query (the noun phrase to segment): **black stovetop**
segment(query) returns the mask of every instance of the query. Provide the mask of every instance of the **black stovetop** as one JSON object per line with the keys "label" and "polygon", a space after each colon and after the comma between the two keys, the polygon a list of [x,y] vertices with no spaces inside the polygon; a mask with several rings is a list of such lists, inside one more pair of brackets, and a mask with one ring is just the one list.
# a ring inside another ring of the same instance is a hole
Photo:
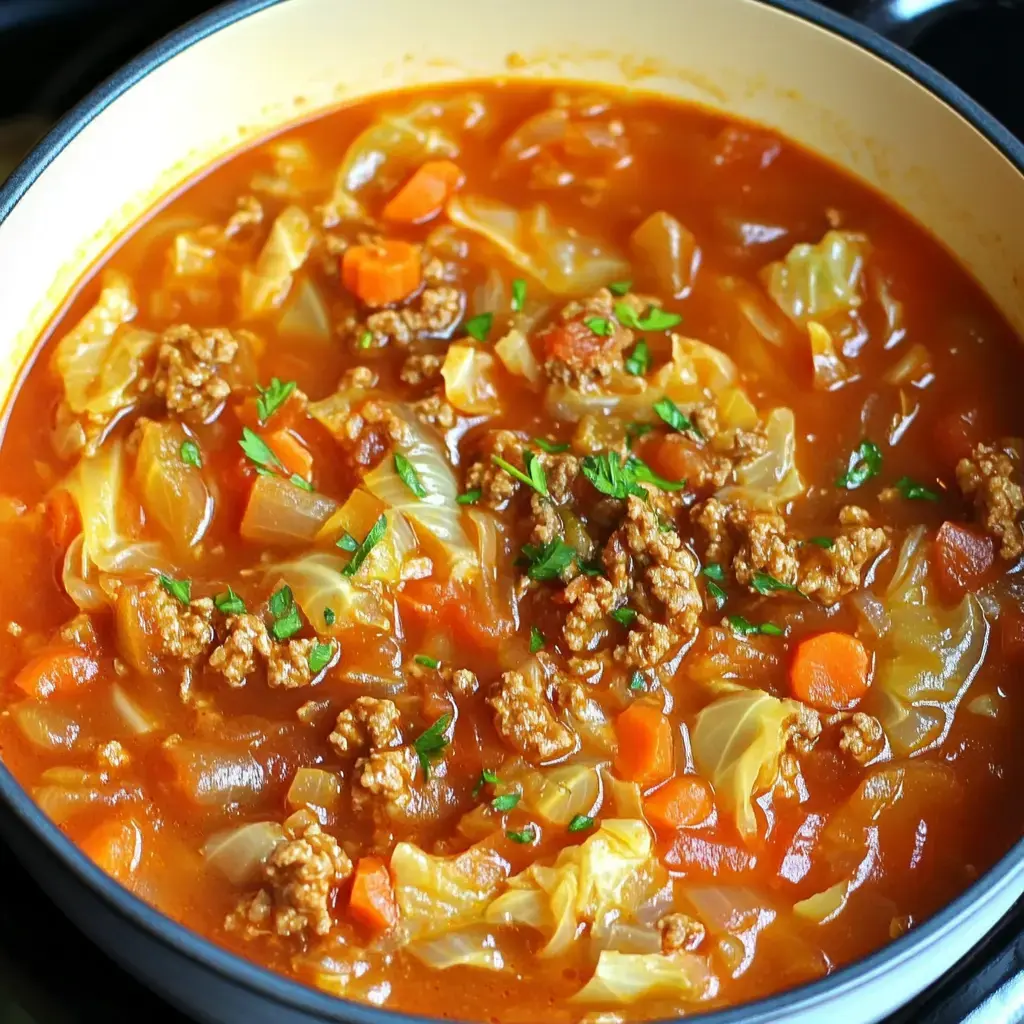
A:
{"label": "black stovetop", "polygon": [[[0,180],[16,163],[22,154],[63,112],[135,54],[177,26],[216,5],[208,0],[0,0]],[[0,846],[0,876],[4,881],[4,897],[0,902],[0,1024],[84,1024],[97,1020],[145,1020],[154,1024],[189,1024],[182,1017],[124,973],[83,938],[31,880],[6,849]],[[826,0],[826,6],[884,21],[892,12],[943,6],[942,19],[923,17],[899,30],[899,40],[953,79],[1018,135],[1024,138],[1024,78],[1020,53],[1024,39],[1024,0]],[[1011,1024],[1024,1020],[1024,899],[997,928],[942,981],[891,1018],[886,1024]]]}

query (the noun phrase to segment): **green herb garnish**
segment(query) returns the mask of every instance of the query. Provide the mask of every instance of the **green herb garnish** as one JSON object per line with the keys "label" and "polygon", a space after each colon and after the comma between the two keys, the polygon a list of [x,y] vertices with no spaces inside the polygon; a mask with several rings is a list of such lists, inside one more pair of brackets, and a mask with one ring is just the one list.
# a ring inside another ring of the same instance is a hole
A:
{"label": "green herb garnish", "polygon": [[324,621],[327,627],[333,626],[336,620],[336,615],[332,608],[326,606],[323,612]]}
{"label": "green herb garnish", "polygon": [[638,315],[629,304],[619,302],[615,304],[614,310],[616,318],[625,326],[632,329],[646,332],[653,331],[664,331],[676,326],[682,322],[682,317],[677,314],[667,312],[658,307],[652,307],[642,316]]}
{"label": "green herb garnish", "polygon": [[603,337],[611,336],[614,329],[611,321],[603,317],[590,317],[584,320],[585,325],[593,334]]}
{"label": "green herb garnish", "polygon": [[723,582],[725,579],[725,571],[721,564],[717,563],[710,563],[702,567],[701,574],[717,582]]}
{"label": "green herb garnish", "polygon": [[529,650],[530,648],[530,653],[535,653],[543,648],[546,642],[544,635],[538,627],[532,625],[531,630]]}
{"label": "green herb garnish", "polygon": [[319,674],[328,665],[332,658],[334,653],[334,645],[317,640],[310,651],[308,659],[308,663],[311,673],[315,676]]}
{"label": "green herb garnish", "polygon": [[648,423],[635,422],[627,424],[626,429],[626,440],[627,448],[631,450],[635,440],[650,433],[654,429],[653,425]]}
{"label": "green herb garnish", "polygon": [[668,398],[664,398],[654,403],[653,408],[657,415],[671,428],[682,433],[691,433],[702,441],[705,437],[692,421]]}
{"label": "green herb garnish", "polygon": [[465,332],[476,341],[481,342],[486,341],[492,326],[493,320],[493,313],[487,312],[475,316],[466,321],[464,325]]}
{"label": "green herb garnish", "polygon": [[587,830],[593,827],[594,823],[594,819],[590,816],[579,814],[575,814],[568,824],[568,832],[575,833]]}
{"label": "green herb garnish", "polygon": [[346,531],[342,535],[336,542],[336,546],[341,549],[348,552],[354,552],[359,548],[359,543],[351,534]]}
{"label": "green herb garnish", "polygon": [[651,360],[649,348],[645,340],[640,339],[624,362],[625,369],[629,374],[637,376],[645,376],[650,367]]}
{"label": "green herb garnish", "polygon": [[852,490],[857,489],[870,479],[878,475],[882,468],[883,456],[877,445],[870,441],[864,439],[851,456],[847,472],[840,476],[835,483],[837,487]]}
{"label": "green herb garnish", "polygon": [[904,498],[911,500],[923,500],[935,502],[940,500],[940,495],[936,492],[927,488],[908,477],[904,476],[897,481],[896,487]]}
{"label": "green herb garnish", "polygon": [[778,592],[786,592],[801,593],[796,586],[784,582],[765,572],[754,572],[751,579],[751,584],[758,593],[766,596]]}
{"label": "green herb garnish", "polygon": [[513,312],[520,312],[524,309],[527,290],[526,280],[517,278],[512,281],[511,288],[511,308]]}
{"label": "green herb garnish", "polygon": [[728,595],[719,584],[709,579],[706,584],[706,589],[708,594],[714,602],[717,609],[721,609],[728,600]]}
{"label": "green herb garnish", "polygon": [[200,450],[198,444],[193,440],[187,439],[182,442],[180,449],[180,457],[182,462],[195,468],[202,468],[202,463]]}
{"label": "green herb garnish", "polygon": [[367,534],[363,541],[359,544],[351,559],[341,571],[344,576],[353,576],[361,566],[372,549],[384,536],[387,526],[386,514],[382,514]]}
{"label": "green herb garnish", "polygon": [[242,427],[242,438],[239,443],[245,455],[256,465],[272,474],[281,471],[284,467],[278,458],[262,438],[248,427]]}
{"label": "green herb garnish", "polygon": [[493,770],[484,768],[481,772],[480,776],[472,791],[472,798],[477,800],[485,785],[489,784],[494,785],[498,784],[500,780],[498,776]]}
{"label": "green herb garnish", "polygon": [[365,330],[361,333],[357,342],[359,349],[367,349],[371,347],[373,340],[373,333],[369,330]]}
{"label": "green herb garnish", "polygon": [[577,566],[582,574],[593,577],[605,575],[603,565],[596,559],[592,561],[588,562],[583,561],[577,558]]}
{"label": "green herb garnish", "polygon": [[553,442],[540,437],[534,437],[531,442],[547,454],[556,454],[566,452],[570,447],[569,442]]}
{"label": "green herb garnish", "polygon": [[784,636],[784,630],[776,625],[769,623],[754,624],[742,616],[738,615],[728,616],[728,622],[735,632],[743,636],[758,634],[773,636]]}
{"label": "green herb garnish", "polygon": [[185,607],[189,607],[191,599],[191,579],[179,580],[163,575],[159,575],[159,582],[163,589]]}
{"label": "green herb garnish", "polygon": [[634,475],[630,470],[628,461],[622,462],[618,454],[610,452],[585,456],[581,462],[581,469],[584,475],[599,492],[615,498],[624,499],[631,494],[645,499],[647,493],[638,484]]}
{"label": "green herb garnish", "polygon": [[415,662],[427,668],[437,670],[440,666],[439,660],[427,655],[421,654],[417,654],[414,658]]}
{"label": "green herb garnish", "polygon": [[436,720],[427,730],[414,740],[413,746],[423,771],[425,781],[429,780],[431,760],[436,757],[449,745],[449,741],[445,734],[452,720],[451,713],[445,713]]}
{"label": "green herb garnish", "polygon": [[474,505],[482,498],[482,489],[475,488],[457,496],[456,500],[459,505]]}
{"label": "green herb garnish", "polygon": [[229,586],[226,592],[215,596],[214,601],[215,607],[222,613],[226,615],[240,615],[246,613],[246,608],[243,600]]}
{"label": "green herb garnish", "polygon": [[622,281],[614,282],[608,285],[608,289],[615,295],[620,297],[626,295],[631,289],[634,283],[630,280],[626,280]]}
{"label": "green herb garnish", "polygon": [[674,492],[685,489],[687,485],[687,480],[671,481],[657,474],[652,468],[635,456],[630,456],[627,462],[627,466],[637,482],[649,483],[663,490]]}
{"label": "green herb garnish", "polygon": [[532,452],[524,451],[523,456],[527,472],[525,473],[497,455],[492,455],[492,462],[515,478],[531,487],[543,496],[548,496],[548,491],[545,472],[541,463]]}
{"label": "green herb garnish", "polygon": [[256,386],[259,395],[256,401],[257,413],[260,424],[265,424],[276,410],[281,407],[296,388],[296,381],[281,382],[278,378],[274,377],[266,388]]}
{"label": "green herb garnish", "polygon": [[292,636],[300,630],[302,626],[301,618],[294,602],[293,594],[289,586],[284,585],[272,595],[268,603],[269,610],[274,620],[271,626],[271,631],[277,640],[285,640]]}
{"label": "green herb garnish", "polygon": [[532,844],[536,841],[538,833],[536,827],[532,824],[526,826],[524,829],[515,831],[506,831],[506,837],[515,843],[523,845]]}
{"label": "green herb garnish", "polygon": [[824,549],[829,550],[833,548],[835,543],[834,539],[824,536],[809,537],[810,542]]}
{"label": "green herb garnish", "polygon": [[494,810],[501,812],[511,811],[519,802],[521,798],[521,794],[517,793],[508,793],[497,796],[491,801],[491,805]]}
{"label": "green herb garnish", "polygon": [[629,688],[632,691],[640,691],[645,689],[645,679],[639,671],[634,671],[630,679]]}
{"label": "green herb garnish", "polygon": [[628,628],[635,620],[638,614],[635,610],[627,607],[622,607],[611,612],[611,616],[615,621]]}
{"label": "green herb garnish", "polygon": [[428,491],[423,484],[415,467],[407,457],[399,452],[395,452],[393,458],[394,468],[399,477],[409,490],[418,498],[422,499],[428,497]]}
{"label": "green herb garnish", "polygon": [[522,547],[522,554],[527,564],[527,575],[532,579],[541,581],[559,578],[565,570],[577,557],[577,551],[558,537],[541,546],[527,544]]}

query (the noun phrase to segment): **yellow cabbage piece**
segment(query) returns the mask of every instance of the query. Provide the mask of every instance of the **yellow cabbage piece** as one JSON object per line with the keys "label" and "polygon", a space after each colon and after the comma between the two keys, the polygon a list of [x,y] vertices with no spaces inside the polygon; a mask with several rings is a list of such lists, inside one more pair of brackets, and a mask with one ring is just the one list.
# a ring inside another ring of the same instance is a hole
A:
{"label": "yellow cabbage piece", "polygon": [[514,375],[523,377],[533,384],[540,383],[542,376],[541,368],[525,334],[517,329],[512,329],[494,344],[495,353],[509,372]]}
{"label": "yellow cabbage piece", "polygon": [[577,815],[593,816],[600,805],[602,793],[602,782],[599,766],[594,764],[566,764],[547,769],[531,771],[523,777],[522,782],[524,807],[536,813],[552,824],[566,826]]}
{"label": "yellow cabbage piece", "polygon": [[493,924],[527,925],[540,931],[548,940],[539,956],[552,957],[566,952],[575,939],[579,925],[584,922],[591,923],[613,910],[633,911],[654,885],[658,870],[649,829],[641,820],[611,819],[602,822],[597,832],[580,845],[562,850],[552,866],[534,864],[509,880],[508,889],[487,908],[486,920]]}
{"label": "yellow cabbage piece", "polygon": [[407,950],[432,969],[443,970],[453,967],[473,967],[499,971],[504,969],[504,959],[494,935],[490,930],[475,925],[465,929],[440,935],[434,938],[411,943]]}
{"label": "yellow cabbage piece", "polygon": [[712,988],[712,976],[707,959],[688,953],[678,953],[668,956],[659,953],[637,954],[605,950],[600,953],[596,970],[592,978],[571,1000],[576,1003],[598,1006],[628,1005],[646,998],[661,998],[691,1002],[698,1001],[710,995]]}
{"label": "yellow cabbage piece", "polygon": [[701,258],[701,252],[694,235],[673,216],[663,211],[650,214],[635,230],[630,239],[631,250],[635,260],[647,272],[642,284],[650,278],[658,293],[681,299],[686,297],[692,290]]}
{"label": "yellow cabbage piece", "polygon": [[494,415],[500,408],[496,376],[497,362],[494,356],[473,344],[453,344],[448,349],[441,372],[445,385],[445,397],[456,410],[473,415]]}
{"label": "yellow cabbage piece", "polygon": [[807,325],[813,369],[813,381],[815,389],[826,391],[833,390],[841,386],[850,378],[850,372],[838,352],[830,330],[815,321],[809,321]]}
{"label": "yellow cabbage piece", "polygon": [[305,263],[315,238],[315,233],[308,216],[299,206],[287,206],[276,218],[266,241],[253,267],[244,267],[240,280],[240,307],[243,318],[256,318],[281,307],[291,290],[294,275]]}
{"label": "yellow cabbage piece", "polygon": [[316,540],[335,546],[337,541],[347,532],[355,541],[362,541],[383,513],[386,519],[386,529],[384,535],[374,546],[351,578],[356,582],[378,580],[393,584],[399,582],[406,559],[412,556],[418,547],[415,535],[404,515],[392,509],[387,509],[378,499],[362,488],[356,488],[342,507],[335,512],[318,533]]}
{"label": "yellow cabbage piece", "polygon": [[698,712],[691,734],[692,753],[697,771],[713,783],[719,807],[733,816],[739,832],[748,839],[757,833],[757,821],[753,808],[753,799],[773,786],[777,780],[780,759],[785,750],[788,724],[801,709],[799,702],[779,699],[761,690],[753,689],[726,694]]}
{"label": "yellow cabbage piece", "polygon": [[772,509],[801,495],[806,486],[796,466],[796,426],[793,411],[787,408],[778,408],[771,411],[764,422],[767,446],[763,454],[751,457],[737,466],[735,472],[736,484],[721,489],[716,496],[725,503],[742,501],[756,508]]}

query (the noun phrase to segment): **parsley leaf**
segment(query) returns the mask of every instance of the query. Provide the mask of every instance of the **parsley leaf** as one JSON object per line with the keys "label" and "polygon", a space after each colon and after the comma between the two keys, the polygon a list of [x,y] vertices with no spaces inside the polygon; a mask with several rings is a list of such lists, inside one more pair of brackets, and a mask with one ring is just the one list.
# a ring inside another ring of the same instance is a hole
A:
{"label": "parsley leaf", "polygon": [[536,827],[531,824],[521,830],[513,831],[508,831],[505,833],[507,838],[515,843],[523,845],[532,844],[536,841],[538,835]]}
{"label": "parsley leaf", "polygon": [[593,827],[594,823],[594,819],[589,816],[581,814],[575,814],[568,824],[568,832],[575,833],[587,830]]}
{"label": "parsley leaf", "polygon": [[215,607],[221,612],[226,615],[240,615],[245,613],[246,609],[244,602],[229,585],[226,593],[215,596],[214,601]]}
{"label": "parsley leaf", "polygon": [[585,326],[596,335],[603,337],[611,336],[614,329],[611,321],[606,318],[600,317],[591,317],[584,320]]}
{"label": "parsley leaf", "polygon": [[936,492],[927,488],[908,477],[904,476],[897,481],[896,487],[904,498],[911,500],[925,500],[935,502],[940,500],[940,495]]}
{"label": "parsley leaf", "polygon": [[428,497],[428,492],[421,480],[415,467],[407,457],[401,453],[395,451],[393,459],[394,467],[399,477],[409,490],[418,498],[422,499]]}
{"label": "parsley leaf", "polygon": [[616,453],[607,452],[596,455],[586,455],[581,462],[581,469],[584,475],[599,492],[615,498],[624,499],[630,494],[640,497],[646,497],[646,492],[638,485],[634,476],[628,469],[628,461],[623,463]]}
{"label": "parsley leaf", "polygon": [[835,543],[834,539],[824,536],[810,537],[810,542],[824,549],[829,550],[833,548]]}
{"label": "parsley leaf", "polygon": [[292,591],[287,585],[283,586],[271,596],[268,605],[271,615],[276,618],[284,616],[292,606],[294,602]]}
{"label": "parsley leaf", "polygon": [[728,595],[720,585],[712,580],[708,580],[706,587],[707,592],[714,602],[717,609],[721,609],[728,600]]}
{"label": "parsley leaf", "polygon": [[482,496],[482,488],[475,488],[457,496],[456,500],[459,505],[473,505],[477,503]]}
{"label": "parsley leaf", "polygon": [[485,785],[489,784],[494,785],[498,784],[500,780],[498,776],[493,770],[484,768],[481,772],[480,776],[472,791],[472,798],[477,800]]}
{"label": "parsley leaf", "polygon": [[576,550],[558,537],[541,546],[527,544],[523,546],[522,553],[528,564],[527,575],[532,579],[541,581],[557,579],[577,556]]}
{"label": "parsley leaf", "polygon": [[437,669],[441,666],[439,660],[427,655],[421,654],[417,654],[414,658],[415,662],[429,669]]}
{"label": "parsley leaf", "polygon": [[644,331],[664,331],[676,326],[682,322],[682,317],[677,314],[667,312],[658,307],[652,307],[642,316],[638,315],[629,304],[621,302],[615,304],[614,310],[616,318],[625,326],[635,330]]}
{"label": "parsley leaf", "polygon": [[634,671],[630,679],[629,688],[632,691],[639,691],[645,689],[645,682],[642,674],[638,671]]}
{"label": "parsley leaf", "polygon": [[582,574],[593,577],[605,575],[603,566],[596,558],[590,562],[586,562],[577,558],[577,566]]}
{"label": "parsley leaf", "polygon": [[348,552],[354,552],[358,549],[359,544],[351,534],[346,531],[342,535],[336,542],[336,546],[341,549]]}
{"label": "parsley leaf", "polygon": [[654,403],[653,407],[655,412],[668,426],[677,431],[683,433],[689,432],[703,441],[704,435],[696,426],[675,404],[672,400],[666,397]]}
{"label": "parsley leaf", "polygon": [[547,454],[557,454],[567,451],[570,447],[569,442],[553,442],[540,437],[534,437],[531,442]]}
{"label": "parsley leaf", "polygon": [[292,484],[311,493],[314,490],[313,485],[297,474],[292,474],[289,479]]}
{"label": "parsley leaf", "polygon": [[344,576],[353,576],[361,566],[372,549],[383,537],[387,527],[386,514],[382,514],[367,534],[363,541],[358,545],[351,559],[341,571]]}
{"label": "parsley leaf", "polygon": [[291,588],[285,585],[272,595],[269,602],[269,610],[274,619],[271,628],[271,632],[277,640],[285,640],[297,633],[302,627],[301,617],[295,604]]}
{"label": "parsley leaf", "polygon": [[671,481],[659,475],[645,463],[635,456],[630,456],[627,462],[627,466],[636,481],[643,483],[649,483],[663,490],[674,492],[685,489],[687,485],[687,480]]}
{"label": "parsley leaf", "polygon": [[626,439],[627,447],[631,450],[635,440],[651,432],[654,428],[652,424],[637,422],[627,424],[626,431]]}
{"label": "parsley leaf", "polygon": [[419,759],[423,772],[425,781],[429,780],[431,759],[436,757],[449,745],[449,741],[445,734],[452,720],[451,713],[445,713],[438,718],[427,730],[414,740],[413,747]]}
{"label": "parsley leaf", "polygon": [[543,648],[546,642],[544,635],[538,627],[532,625],[531,630],[529,650],[531,654],[535,653]]}
{"label": "parsley leaf", "polygon": [[360,335],[357,344],[360,349],[367,349],[371,347],[373,340],[373,333],[369,330],[364,330]]}
{"label": "parsley leaf", "polygon": [[336,620],[336,616],[334,610],[329,607],[325,607],[323,613],[324,620],[327,627],[333,626]]}
{"label": "parsley leaf", "polygon": [[187,439],[182,442],[180,449],[180,457],[182,462],[195,468],[202,468],[201,454],[198,445],[194,440]]}
{"label": "parsley leaf", "polygon": [[728,622],[735,632],[743,636],[758,634],[773,636],[783,636],[785,631],[781,628],[771,623],[754,624],[742,616],[738,615],[728,616]]}
{"label": "parsley leaf", "polygon": [[628,628],[635,620],[638,614],[635,610],[627,607],[622,607],[611,612],[611,616],[615,621]]}
{"label": "parsley leaf", "polygon": [[511,288],[511,308],[513,312],[520,312],[524,309],[527,289],[526,280],[517,278],[512,281]]}
{"label": "parsley leaf", "polygon": [[614,282],[608,285],[608,289],[615,295],[620,297],[625,295],[631,290],[633,283],[630,279],[622,281]]}
{"label": "parsley leaf", "polygon": [[274,377],[266,388],[256,386],[259,395],[256,401],[257,413],[261,425],[265,424],[274,412],[281,407],[296,388],[296,381],[290,381],[282,383],[278,378]]}
{"label": "parsley leaf", "polygon": [[464,325],[465,332],[476,341],[481,342],[486,342],[493,323],[493,313],[487,312],[475,316],[466,321]]}
{"label": "parsley leaf", "polygon": [[548,496],[548,491],[545,472],[541,463],[532,452],[524,451],[523,455],[527,473],[525,473],[497,455],[492,455],[492,462],[515,478],[531,487],[543,496]]}
{"label": "parsley leaf", "polygon": [[709,578],[718,582],[723,582],[725,579],[725,571],[721,564],[717,563],[710,563],[702,567],[701,574]]}
{"label": "parsley leaf", "polygon": [[857,489],[870,479],[878,475],[882,468],[883,456],[877,445],[870,441],[864,439],[850,458],[847,472],[840,476],[835,483],[837,487],[852,490]]}
{"label": "parsley leaf", "polygon": [[645,340],[640,339],[626,359],[624,365],[627,372],[632,375],[645,376],[650,367],[651,360],[649,348]]}
{"label": "parsley leaf", "polygon": [[179,580],[163,575],[159,575],[159,581],[164,590],[173,597],[181,604],[187,608],[190,604],[191,598],[191,580]]}
{"label": "parsley leaf", "polygon": [[782,581],[767,573],[758,571],[752,574],[751,584],[758,593],[766,596],[776,592],[791,592],[799,594],[800,592],[796,586]]}
{"label": "parsley leaf", "polygon": [[494,810],[501,812],[506,812],[512,810],[519,802],[521,798],[521,794],[514,792],[497,796],[491,801],[491,805]]}
{"label": "parsley leaf", "polygon": [[243,427],[241,440],[239,444],[246,456],[257,466],[270,471],[278,471],[284,468],[280,461],[263,439],[248,427]]}
{"label": "parsley leaf", "polygon": [[308,663],[311,673],[315,676],[325,669],[333,657],[334,651],[334,645],[317,640],[310,651],[308,659]]}

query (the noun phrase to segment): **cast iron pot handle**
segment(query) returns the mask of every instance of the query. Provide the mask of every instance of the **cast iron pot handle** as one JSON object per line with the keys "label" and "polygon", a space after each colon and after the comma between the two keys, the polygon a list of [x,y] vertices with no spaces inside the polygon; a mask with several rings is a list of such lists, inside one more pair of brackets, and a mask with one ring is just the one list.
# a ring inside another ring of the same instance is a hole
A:
{"label": "cast iron pot handle", "polygon": [[1010,7],[1017,5],[1022,0],[859,0],[850,15],[886,37],[906,48],[912,47],[923,32],[953,12],[961,12],[1001,6]]}

